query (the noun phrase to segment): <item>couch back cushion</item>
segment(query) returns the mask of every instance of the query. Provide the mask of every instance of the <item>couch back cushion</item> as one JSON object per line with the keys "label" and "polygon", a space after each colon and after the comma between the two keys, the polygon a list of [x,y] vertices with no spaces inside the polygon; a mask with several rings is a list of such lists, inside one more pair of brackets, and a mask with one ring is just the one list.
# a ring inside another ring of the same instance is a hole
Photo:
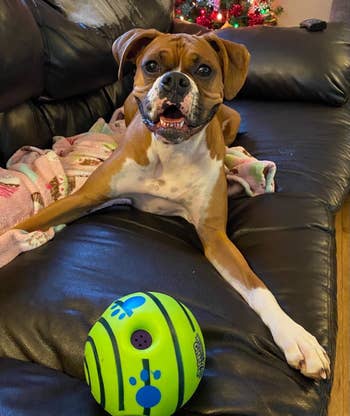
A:
{"label": "couch back cushion", "polygon": [[169,31],[172,23],[172,0],[148,0],[145,8],[143,0],[13,0],[2,2],[0,17],[0,45],[1,53],[0,90],[0,113],[33,98],[43,97],[49,100],[67,98],[94,91],[117,80],[117,68],[111,50],[112,44],[116,38],[134,27],[155,28],[161,31]]}
{"label": "couch back cushion", "polygon": [[[1,2],[0,25],[0,48],[1,52],[0,75],[0,166],[4,166],[8,158],[21,146],[30,145],[46,148],[51,147],[51,138],[55,135],[69,136],[88,130],[98,117],[109,118],[116,106],[122,105],[126,95],[131,89],[130,79],[117,82],[117,67],[111,51],[112,44],[117,37],[133,27],[154,27],[161,31],[167,31],[172,25],[172,0],[148,0],[145,8],[143,0],[34,0],[12,0]],[[99,5],[104,10],[109,7],[106,13],[99,13]],[[82,9],[86,13],[79,14]],[[88,7],[91,13],[86,12]]]}
{"label": "couch back cushion", "polygon": [[48,1],[36,0],[34,5],[31,0],[26,0],[31,8],[41,32],[45,46],[45,87],[43,93],[46,97],[53,99],[65,98],[95,90],[105,85],[113,83],[117,78],[117,70],[111,50],[112,44],[116,38],[131,29],[137,27],[148,28],[153,27],[161,31],[169,31],[172,21],[172,0],[148,0],[146,8],[144,0],[52,0]]}
{"label": "couch back cushion", "polygon": [[348,100],[350,91],[350,28],[341,23],[329,23],[327,29],[322,32],[309,32],[298,27],[272,27],[262,26],[236,29],[230,28],[220,30],[216,32],[219,37],[246,45],[251,54],[251,62],[248,78],[240,94],[241,97],[258,99],[279,100],[297,100],[322,102],[332,105],[342,105]]}
{"label": "couch back cushion", "polygon": [[32,15],[25,5],[19,0],[10,0],[12,1],[1,2],[0,25],[0,48],[1,52],[0,75],[0,112],[4,111],[14,105],[39,94],[43,87],[43,59],[44,55],[43,46],[41,35],[39,30]]}

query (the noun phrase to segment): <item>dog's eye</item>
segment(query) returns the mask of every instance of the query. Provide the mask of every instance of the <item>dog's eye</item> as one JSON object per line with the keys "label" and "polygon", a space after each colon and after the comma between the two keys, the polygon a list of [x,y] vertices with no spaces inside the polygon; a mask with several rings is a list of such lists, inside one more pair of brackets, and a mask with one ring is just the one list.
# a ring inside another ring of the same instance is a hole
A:
{"label": "dog's eye", "polygon": [[196,74],[202,77],[207,77],[211,75],[212,71],[212,69],[207,65],[204,64],[200,65],[196,71]]}
{"label": "dog's eye", "polygon": [[157,62],[152,60],[153,61],[147,61],[144,65],[144,69],[149,73],[155,73],[160,71],[160,67]]}

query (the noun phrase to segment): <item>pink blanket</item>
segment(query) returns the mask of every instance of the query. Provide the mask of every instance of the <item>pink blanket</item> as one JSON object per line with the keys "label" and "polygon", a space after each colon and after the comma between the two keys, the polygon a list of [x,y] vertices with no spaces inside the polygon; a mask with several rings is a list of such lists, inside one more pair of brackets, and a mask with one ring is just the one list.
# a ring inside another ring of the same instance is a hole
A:
{"label": "pink blanket", "polygon": [[[63,226],[52,228],[46,231],[37,231],[30,233],[20,230],[10,230],[14,225],[34,214],[44,207],[72,193],[81,187],[89,176],[118,146],[118,142],[126,130],[124,120],[116,120],[115,115],[109,125],[102,119],[98,120],[87,133],[82,134],[67,138],[59,136],[54,137],[54,144],[52,150],[43,150],[29,146],[22,147],[10,159],[7,164],[7,169],[0,169],[0,267],[5,265],[22,252],[27,251],[42,245],[54,237],[55,232]],[[276,169],[274,162],[264,161],[258,161],[241,147],[227,148],[225,164],[229,195],[240,193],[243,189],[247,195],[254,196],[269,192],[274,192],[274,177]]]}

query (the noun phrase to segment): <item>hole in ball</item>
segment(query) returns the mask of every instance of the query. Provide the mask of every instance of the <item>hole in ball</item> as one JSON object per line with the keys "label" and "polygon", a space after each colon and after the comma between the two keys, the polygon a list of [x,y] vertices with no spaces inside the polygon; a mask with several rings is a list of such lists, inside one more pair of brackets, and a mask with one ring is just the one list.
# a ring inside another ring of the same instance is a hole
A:
{"label": "hole in ball", "polygon": [[152,344],[152,338],[149,332],[148,332],[144,330],[136,330],[131,336],[131,343],[136,349],[143,350],[149,348]]}

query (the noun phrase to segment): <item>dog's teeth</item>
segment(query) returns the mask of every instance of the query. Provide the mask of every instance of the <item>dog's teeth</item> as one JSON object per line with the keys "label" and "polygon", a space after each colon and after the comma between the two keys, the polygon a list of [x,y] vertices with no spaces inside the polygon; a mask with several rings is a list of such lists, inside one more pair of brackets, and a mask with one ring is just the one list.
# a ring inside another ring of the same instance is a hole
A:
{"label": "dog's teeth", "polygon": [[178,129],[182,128],[184,124],[184,120],[178,121],[166,121],[165,119],[161,118],[160,121],[160,125],[165,128],[173,128]]}

